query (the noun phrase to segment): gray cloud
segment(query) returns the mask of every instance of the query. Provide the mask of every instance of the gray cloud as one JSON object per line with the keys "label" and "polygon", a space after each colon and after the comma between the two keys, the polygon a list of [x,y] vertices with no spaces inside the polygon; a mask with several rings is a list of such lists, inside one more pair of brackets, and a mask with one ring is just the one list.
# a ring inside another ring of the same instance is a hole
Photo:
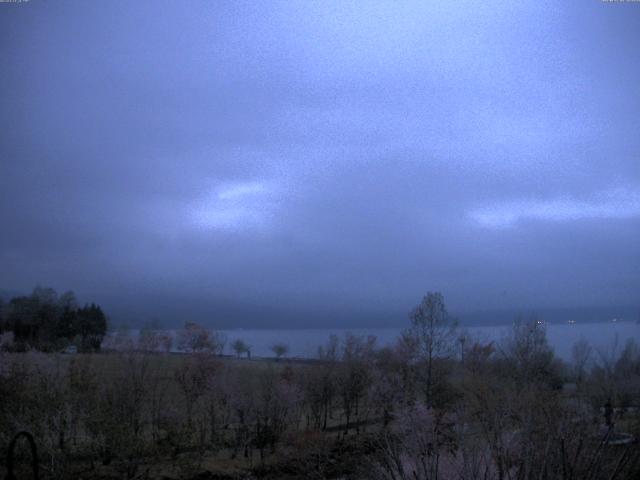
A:
{"label": "gray cloud", "polygon": [[613,308],[637,306],[640,283],[640,134],[640,68],[637,50],[640,10],[629,5],[540,2],[478,4],[474,2],[416,3],[249,3],[32,2],[0,6],[0,103],[0,212],[4,227],[0,236],[0,288],[23,291],[38,283],[77,290],[81,297],[103,301],[116,318],[143,319],[154,316],[177,322],[189,317],[221,324],[262,326],[405,322],[404,314],[425,290],[443,290],[453,310],[464,314],[478,310],[600,306]]}

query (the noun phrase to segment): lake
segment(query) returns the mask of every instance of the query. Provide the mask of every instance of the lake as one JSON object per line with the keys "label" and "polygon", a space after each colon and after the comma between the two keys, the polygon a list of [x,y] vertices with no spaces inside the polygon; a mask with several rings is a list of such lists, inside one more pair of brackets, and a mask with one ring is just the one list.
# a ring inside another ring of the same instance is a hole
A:
{"label": "lake", "polygon": [[[274,355],[269,348],[276,343],[284,343],[289,345],[289,357],[316,357],[318,346],[326,343],[331,333],[342,337],[348,332],[358,335],[376,335],[379,345],[392,344],[404,329],[398,328],[358,328],[356,329],[281,329],[277,330],[251,329],[222,330],[227,339],[226,353],[232,353],[230,345],[235,339],[241,339],[251,346],[253,357],[269,357]],[[594,352],[611,353],[615,347],[619,353],[628,339],[632,338],[640,344],[640,325],[634,322],[616,322],[561,324],[545,324],[548,341],[560,358],[570,361],[572,346],[583,337],[594,348]],[[462,327],[472,338],[483,342],[498,341],[505,337],[510,329],[510,325],[496,326]]]}

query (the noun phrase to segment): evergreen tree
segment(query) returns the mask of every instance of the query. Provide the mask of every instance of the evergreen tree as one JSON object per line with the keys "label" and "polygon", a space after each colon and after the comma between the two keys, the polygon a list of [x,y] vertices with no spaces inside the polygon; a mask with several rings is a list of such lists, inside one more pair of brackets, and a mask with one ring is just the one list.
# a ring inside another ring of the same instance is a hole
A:
{"label": "evergreen tree", "polygon": [[107,319],[101,307],[93,303],[78,309],[74,293],[68,291],[59,298],[55,290],[48,288],[36,287],[30,296],[13,297],[0,313],[0,333],[4,330],[12,331],[16,341],[23,345],[27,344],[43,350],[47,350],[57,347],[60,341],[69,341],[78,336],[82,339],[82,349],[99,349],[107,328]]}

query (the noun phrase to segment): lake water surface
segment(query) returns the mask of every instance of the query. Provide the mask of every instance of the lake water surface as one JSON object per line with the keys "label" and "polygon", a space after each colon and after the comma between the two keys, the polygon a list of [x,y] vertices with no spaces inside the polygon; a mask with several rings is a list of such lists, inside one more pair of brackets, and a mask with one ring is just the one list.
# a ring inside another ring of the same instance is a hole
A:
{"label": "lake water surface", "polygon": [[[358,335],[376,335],[379,346],[393,343],[404,329],[398,328],[360,328],[358,329],[286,329],[276,330],[252,329],[222,330],[228,340],[225,353],[232,354],[230,344],[236,339],[241,339],[251,346],[253,356],[262,357],[274,356],[269,348],[276,343],[284,343],[289,345],[289,357],[315,357],[319,346],[326,343],[331,333],[342,337],[348,332]],[[632,338],[640,344],[640,325],[634,322],[601,323],[551,324],[545,325],[548,340],[558,356],[566,360],[570,360],[572,346],[583,337],[594,348],[594,353],[611,354],[614,349],[621,350],[628,339]],[[512,326],[503,325],[501,326],[461,327],[473,338],[483,342],[498,341],[507,335]]]}

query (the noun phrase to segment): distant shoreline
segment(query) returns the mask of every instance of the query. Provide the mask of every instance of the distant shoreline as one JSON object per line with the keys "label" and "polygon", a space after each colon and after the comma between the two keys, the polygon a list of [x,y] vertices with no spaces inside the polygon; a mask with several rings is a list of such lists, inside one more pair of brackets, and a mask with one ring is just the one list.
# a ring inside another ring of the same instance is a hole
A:
{"label": "distant shoreline", "polygon": [[[374,325],[366,326],[360,326],[358,325],[349,327],[339,326],[332,327],[332,326],[319,327],[313,326],[286,326],[264,327],[260,326],[252,327],[220,327],[213,325],[202,325],[206,328],[223,332],[231,331],[235,332],[246,331],[316,331],[337,330],[341,331],[379,330],[401,330],[409,326],[408,321],[404,326],[378,326]],[[615,322],[608,320],[577,320],[573,323],[558,321],[544,321],[544,326],[608,324],[640,324],[637,320],[620,319]],[[470,328],[508,327],[514,324],[515,320],[508,322],[482,323],[459,323],[458,327],[462,329]],[[122,326],[112,326],[107,332],[112,334],[121,330]],[[160,329],[165,331],[180,330],[179,326],[171,326]],[[137,331],[141,329],[139,326],[127,326],[126,329],[133,331]]]}

